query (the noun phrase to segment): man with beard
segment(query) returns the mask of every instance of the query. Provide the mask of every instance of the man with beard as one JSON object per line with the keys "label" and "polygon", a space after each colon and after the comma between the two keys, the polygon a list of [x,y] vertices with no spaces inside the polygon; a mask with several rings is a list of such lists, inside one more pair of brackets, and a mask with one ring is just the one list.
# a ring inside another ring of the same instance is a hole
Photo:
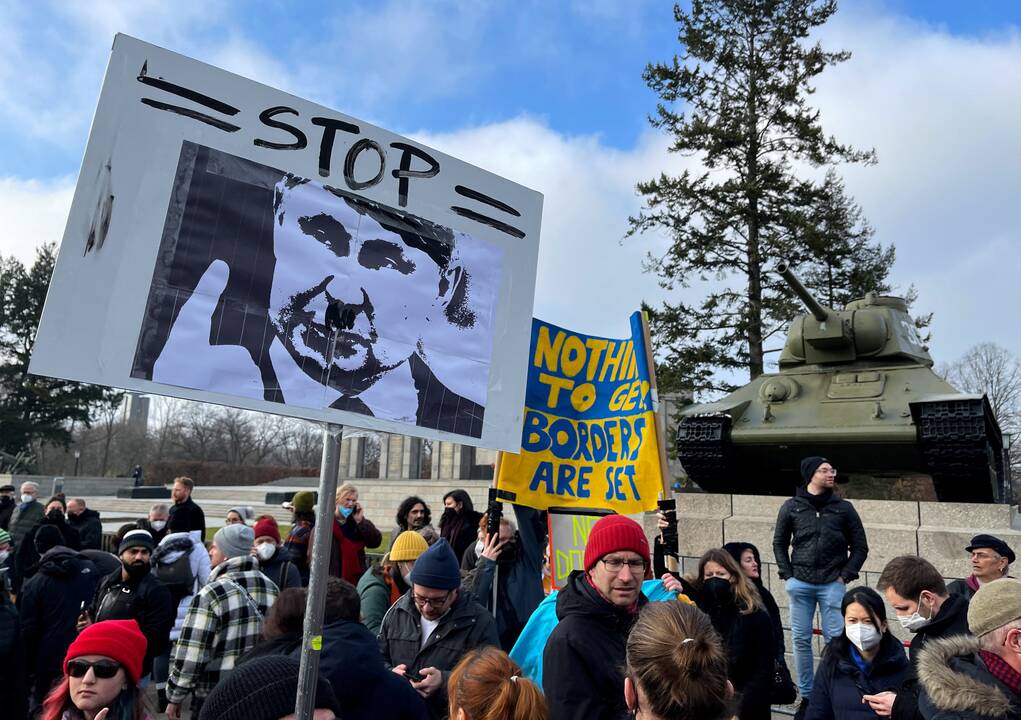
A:
{"label": "man with beard", "polygon": [[16,505],[14,497],[15,489],[14,485],[7,484],[0,487],[0,529],[8,530],[11,516]]}
{"label": "man with beard", "polygon": [[548,702],[551,720],[572,720],[579,717],[588,720],[618,720],[626,716],[623,669],[626,661],[626,642],[640,610],[648,601],[640,589],[650,567],[650,550],[644,531],[638,523],[622,515],[608,515],[592,525],[584,555],[584,570],[573,571],[557,596],[556,611],[559,622],[547,640],[543,656],[543,689]]}
{"label": "man with beard", "polygon": [[194,533],[193,538],[202,543],[205,539],[205,528],[204,510],[191,498],[196,483],[189,477],[182,476],[174,479],[172,491],[172,498],[174,503],[170,509],[168,517],[172,519],[177,518],[175,525],[187,527],[187,531]]}
{"label": "man with beard", "polygon": [[146,654],[143,663],[143,675],[147,675],[151,669],[153,659],[167,652],[170,644],[169,636],[176,617],[176,608],[169,591],[157,578],[150,574],[151,566],[150,562],[154,544],[151,536],[144,530],[136,529],[125,534],[118,549],[122,567],[104,579],[97,590],[91,606],[79,620],[79,629],[97,621],[135,619],[147,640]]}
{"label": "man with beard", "polygon": [[470,495],[464,489],[454,489],[445,494],[443,499],[444,509],[439,525],[441,536],[448,540],[458,560],[463,566],[465,551],[476,542],[481,514],[474,509]]}
{"label": "man with beard", "polygon": [[391,533],[391,549],[398,536],[405,531],[418,531],[431,523],[431,512],[424,500],[416,496],[409,496],[402,501],[398,507],[396,514],[396,521],[397,525]]}

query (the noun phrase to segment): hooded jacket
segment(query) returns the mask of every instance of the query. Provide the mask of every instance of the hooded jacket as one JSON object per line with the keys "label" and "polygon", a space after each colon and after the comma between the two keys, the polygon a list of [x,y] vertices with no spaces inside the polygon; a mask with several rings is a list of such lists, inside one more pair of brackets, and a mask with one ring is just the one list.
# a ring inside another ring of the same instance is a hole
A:
{"label": "hooded jacket", "polygon": [[53,517],[43,516],[25,535],[20,545],[16,546],[12,592],[17,593],[25,582],[37,571],[40,557],[35,545],[35,539],[40,529],[45,526],[52,526],[57,528],[63,539],[60,544],[74,551],[80,550],[81,546],[78,532],[67,523],[63,515],[59,514]]}
{"label": "hooded jacket", "polygon": [[[323,645],[320,654],[319,674],[329,680],[335,690],[344,720],[425,720],[429,717],[424,699],[411,686],[409,681],[386,668],[378,647],[371,633],[360,623],[340,619],[323,627]],[[292,652],[292,657],[300,657],[300,648]]]}
{"label": "hooded jacket", "polygon": [[407,590],[407,585],[397,583],[392,573],[396,573],[396,566],[388,563],[383,565],[372,565],[363,575],[359,581],[356,588],[361,601],[362,624],[374,635],[378,634],[383,619],[388,611]]}
{"label": "hooded jacket", "polygon": [[434,667],[443,672],[443,687],[427,700],[430,717],[441,718],[447,714],[446,683],[453,668],[469,650],[488,645],[500,646],[494,619],[469,593],[461,590],[457,599],[430,635],[424,647],[421,642],[422,632],[420,621],[421,616],[409,593],[404,594],[384,617],[377,640],[385,665],[390,668],[402,664],[415,671],[428,667]]}
{"label": "hooded jacket", "polygon": [[826,584],[842,578],[847,584],[858,578],[859,572],[868,555],[867,539],[862,523],[853,505],[830,491],[827,500],[818,511],[809,499],[810,495],[805,487],[799,487],[795,496],[787,500],[781,507],[774,530],[773,547],[780,577],[785,580],[792,577],[810,584]]}
{"label": "hooded jacket", "polygon": [[[620,720],[628,715],[624,701],[622,669],[626,660],[626,640],[639,614],[615,606],[603,598],[588,582],[584,571],[576,570],[571,573],[556,599],[556,612],[559,622],[547,640],[543,655],[543,689],[548,703],[550,720],[573,720],[578,717],[587,720]],[[648,601],[644,594],[639,593],[638,608],[643,607]]]}
{"label": "hooded jacket", "polygon": [[102,524],[99,513],[92,509],[87,508],[73,517],[69,515],[67,521],[69,526],[78,532],[81,549],[102,549]]}
{"label": "hooded jacket", "polygon": [[1021,718],[1021,698],[992,675],[979,655],[980,645],[975,637],[959,635],[930,641],[919,655],[917,673],[923,692],[919,700],[922,715],[929,720],[981,720]]}
{"label": "hooded jacket", "polygon": [[76,624],[83,604],[88,605],[101,578],[92,562],[68,548],[57,546],[43,555],[37,573],[26,582],[17,602],[19,612],[22,644],[25,651],[25,666],[28,674],[34,677],[38,700],[49,688],[49,683],[62,675],[62,663],[68,647],[77,635]]}
{"label": "hooded jacket", "polygon": [[867,704],[862,704],[862,695],[891,691],[899,694],[901,686],[910,675],[910,664],[904,653],[902,644],[889,631],[882,636],[876,656],[865,673],[850,655],[857,650],[846,639],[838,645],[831,645],[832,650],[828,650],[817,671],[805,720],[875,720],[876,715]]}
{"label": "hooded jacket", "polygon": [[180,599],[176,606],[174,623],[169,635],[170,642],[174,642],[179,638],[185,617],[195,592],[207,583],[211,571],[209,555],[203,543],[194,540],[190,531],[166,534],[152,554],[152,563],[154,568],[159,564],[172,564],[182,556],[185,552],[189,553],[189,564],[193,580],[193,591]]}
{"label": "hooded jacket", "polygon": [[920,689],[915,671],[921,651],[930,642],[937,639],[957,635],[969,635],[967,615],[969,603],[965,598],[953,595],[949,595],[934,618],[914,634],[909,650],[909,655],[912,667],[912,674],[904,683],[894,703],[891,716],[893,720],[920,720],[919,701]]}

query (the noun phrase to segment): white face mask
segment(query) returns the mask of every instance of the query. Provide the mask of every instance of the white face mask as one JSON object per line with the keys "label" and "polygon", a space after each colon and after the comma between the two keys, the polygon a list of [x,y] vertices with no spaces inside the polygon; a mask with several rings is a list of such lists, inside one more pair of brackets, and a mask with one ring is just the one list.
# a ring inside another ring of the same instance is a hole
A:
{"label": "white face mask", "polygon": [[2,550],[4,551],[0,551],[0,563],[4,562],[10,555],[10,550]]}
{"label": "white face mask", "polygon": [[33,501],[35,499],[33,495],[26,494],[22,494],[21,499],[22,503],[29,503]]}
{"label": "white face mask", "polygon": [[868,651],[875,647],[880,643],[881,635],[873,625],[864,623],[845,626],[845,634],[850,641],[861,651]]}
{"label": "white face mask", "polygon": [[478,540],[475,546],[476,556],[481,557],[485,547],[484,541]]}
{"label": "white face mask", "polygon": [[262,543],[256,547],[256,553],[259,558],[264,561],[268,561],[274,554],[276,550],[276,546],[271,543]]}
{"label": "white face mask", "polygon": [[167,521],[161,520],[155,520],[150,522],[150,526],[151,526],[153,530],[160,531],[166,526]]}
{"label": "white face mask", "polygon": [[930,609],[930,618],[923,617],[918,611],[923,607],[920,596],[918,607],[912,615],[908,616],[898,616],[898,620],[903,628],[911,632],[917,632],[928,624],[932,618],[932,612]]}

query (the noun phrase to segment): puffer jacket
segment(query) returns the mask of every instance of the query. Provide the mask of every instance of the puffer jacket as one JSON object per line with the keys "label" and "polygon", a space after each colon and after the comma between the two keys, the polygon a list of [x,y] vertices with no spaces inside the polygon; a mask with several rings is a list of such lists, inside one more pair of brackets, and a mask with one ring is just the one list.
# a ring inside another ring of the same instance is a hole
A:
{"label": "puffer jacket", "polygon": [[442,671],[443,676],[443,688],[431,696],[427,702],[431,718],[444,718],[447,711],[446,685],[450,672],[468,651],[481,646],[500,646],[494,618],[476,600],[471,594],[461,590],[457,599],[440,621],[423,648],[422,641],[421,616],[409,593],[403,595],[384,617],[377,640],[384,661],[389,669],[402,664],[414,672],[430,666]]}
{"label": "puffer jacket", "polygon": [[867,539],[862,523],[852,504],[831,492],[825,504],[817,511],[810,501],[808,492],[801,486],[795,496],[787,500],[781,507],[774,530],[773,547],[780,577],[785,580],[792,577],[807,583],[826,584],[842,578],[847,584],[858,578],[860,570],[868,555]]}
{"label": "puffer jacket", "polygon": [[[194,580],[192,593],[180,599],[177,605],[174,624],[169,634],[170,642],[176,642],[180,635],[184,620],[195,592],[207,584],[211,570],[209,554],[202,543],[195,541],[191,532],[168,533],[160,542],[153,554],[152,562],[155,568],[157,562],[169,564],[179,559],[185,551],[189,552],[189,563]],[[187,549],[189,542],[191,550]]]}
{"label": "puffer jacket", "polygon": [[976,638],[964,635],[929,641],[919,655],[917,673],[923,691],[918,703],[925,720],[970,720],[1013,719],[1021,718],[1021,697],[992,675],[979,654],[980,644]]}
{"label": "puffer jacket", "polygon": [[[586,579],[584,571],[577,570],[572,572],[556,600],[556,612],[559,622],[547,641],[543,655],[543,689],[548,703],[550,720],[622,720],[628,715],[623,694],[626,641],[639,613],[618,608],[602,598]],[[639,608],[649,602],[644,594],[639,594]]]}

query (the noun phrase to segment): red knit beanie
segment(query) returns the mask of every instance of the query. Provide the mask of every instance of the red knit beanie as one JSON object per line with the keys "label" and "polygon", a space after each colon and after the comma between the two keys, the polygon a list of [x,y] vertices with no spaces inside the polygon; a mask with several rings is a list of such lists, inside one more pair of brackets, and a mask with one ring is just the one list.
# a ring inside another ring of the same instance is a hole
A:
{"label": "red knit beanie", "polygon": [[278,525],[275,519],[270,516],[263,516],[254,524],[254,539],[265,536],[273,538],[278,545],[281,541]]}
{"label": "red knit beanie", "polygon": [[632,551],[640,555],[648,565],[650,561],[649,544],[643,529],[637,522],[623,515],[608,515],[595,522],[590,532],[584,555],[585,571],[589,570],[605,555],[620,551]]}
{"label": "red knit beanie", "polygon": [[132,620],[107,620],[90,625],[83,630],[69,647],[64,661],[63,668],[66,674],[69,660],[86,655],[97,655],[107,657],[116,661],[123,667],[134,684],[138,683],[147,646],[147,642],[136,621]]}

